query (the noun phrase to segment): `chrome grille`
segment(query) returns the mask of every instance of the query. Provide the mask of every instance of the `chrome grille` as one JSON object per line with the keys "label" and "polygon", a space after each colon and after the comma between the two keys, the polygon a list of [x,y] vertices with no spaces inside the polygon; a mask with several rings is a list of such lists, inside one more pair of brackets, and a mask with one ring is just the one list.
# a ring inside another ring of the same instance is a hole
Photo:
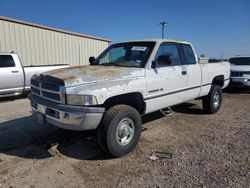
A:
{"label": "chrome grille", "polygon": [[243,77],[243,75],[250,75],[250,71],[238,72],[240,71],[231,71],[231,77]]}
{"label": "chrome grille", "polygon": [[63,103],[65,102],[64,89],[64,81],[57,78],[45,75],[38,75],[40,76],[34,75],[31,79],[31,93],[42,98],[55,102],[59,103]]}

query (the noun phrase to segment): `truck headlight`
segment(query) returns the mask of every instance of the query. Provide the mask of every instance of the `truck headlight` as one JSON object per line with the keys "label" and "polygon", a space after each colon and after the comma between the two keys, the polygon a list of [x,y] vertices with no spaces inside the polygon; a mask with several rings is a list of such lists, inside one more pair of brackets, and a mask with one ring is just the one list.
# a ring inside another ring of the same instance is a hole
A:
{"label": "truck headlight", "polygon": [[85,105],[87,106],[96,105],[98,104],[97,101],[96,97],[91,95],[79,95],[67,94],[66,97],[67,104],[72,105]]}

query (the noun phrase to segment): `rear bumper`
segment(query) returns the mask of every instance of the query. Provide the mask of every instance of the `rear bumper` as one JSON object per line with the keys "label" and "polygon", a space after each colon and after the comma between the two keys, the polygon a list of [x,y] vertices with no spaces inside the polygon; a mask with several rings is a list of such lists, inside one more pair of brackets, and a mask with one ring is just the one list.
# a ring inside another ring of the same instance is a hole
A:
{"label": "rear bumper", "polygon": [[100,107],[84,107],[72,106],[60,104],[45,100],[31,94],[30,93],[28,97],[30,100],[33,113],[37,115],[40,123],[45,123],[46,121],[51,124],[59,127],[64,129],[75,130],[93,130],[97,128],[102,118],[105,109]]}
{"label": "rear bumper", "polygon": [[249,88],[250,86],[250,78],[248,77],[249,78],[239,77],[231,77],[229,87],[233,87],[244,88]]}

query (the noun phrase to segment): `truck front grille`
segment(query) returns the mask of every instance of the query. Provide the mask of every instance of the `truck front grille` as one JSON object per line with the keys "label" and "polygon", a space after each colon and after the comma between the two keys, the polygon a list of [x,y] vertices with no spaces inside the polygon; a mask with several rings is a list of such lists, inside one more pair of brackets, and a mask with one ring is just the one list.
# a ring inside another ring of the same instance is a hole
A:
{"label": "truck front grille", "polygon": [[31,85],[36,86],[34,87],[39,87],[39,81],[34,79],[31,79]]}
{"label": "truck front grille", "polygon": [[64,89],[65,88],[64,81],[57,78],[45,75],[33,75],[31,79],[31,93],[42,98],[55,102],[59,103],[63,103],[65,102]]}
{"label": "truck front grille", "polygon": [[42,83],[42,88],[45,89],[53,91],[55,91],[59,92],[60,90],[60,86],[55,84],[47,83]]}
{"label": "truck front grille", "polygon": [[231,77],[244,77],[242,76],[246,75],[250,76],[250,71],[238,72],[240,71],[231,71]]}
{"label": "truck front grille", "polygon": [[38,89],[33,86],[31,86],[31,91],[32,93],[40,95],[40,89]]}

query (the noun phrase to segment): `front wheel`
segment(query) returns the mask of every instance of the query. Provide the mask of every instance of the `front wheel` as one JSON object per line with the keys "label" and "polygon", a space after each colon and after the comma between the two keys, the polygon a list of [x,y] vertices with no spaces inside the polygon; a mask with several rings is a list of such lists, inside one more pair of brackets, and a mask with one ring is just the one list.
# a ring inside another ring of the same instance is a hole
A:
{"label": "front wheel", "polygon": [[208,113],[213,114],[218,112],[220,108],[222,101],[222,90],[220,86],[216,85],[212,85],[210,91],[208,95],[202,99],[202,102],[204,110]]}
{"label": "front wheel", "polygon": [[134,149],[138,142],[140,137],[142,125],[140,116],[138,112],[133,107],[126,105],[115,105],[105,112],[103,119],[98,130],[98,140],[99,144],[103,150],[109,153],[115,157],[119,157],[124,155],[128,153]]}

